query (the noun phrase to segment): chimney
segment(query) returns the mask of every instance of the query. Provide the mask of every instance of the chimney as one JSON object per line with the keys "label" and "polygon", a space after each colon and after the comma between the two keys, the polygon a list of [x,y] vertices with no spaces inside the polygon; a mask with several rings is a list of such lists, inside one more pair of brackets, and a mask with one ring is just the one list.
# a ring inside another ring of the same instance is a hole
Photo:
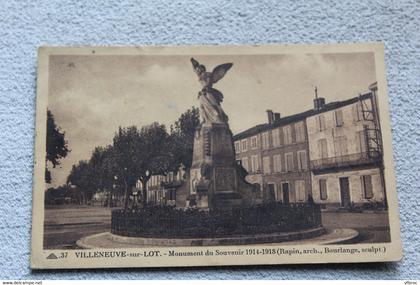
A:
{"label": "chimney", "polygon": [[314,110],[317,111],[322,109],[325,105],[325,98],[319,97],[318,96],[318,91],[316,86],[315,88],[315,93],[314,106]]}
{"label": "chimney", "polygon": [[271,124],[274,122],[274,115],[272,110],[268,110],[266,111],[267,113],[268,119],[268,123]]}
{"label": "chimney", "polygon": [[280,117],[280,113],[276,112],[275,114],[274,112],[274,122],[278,121],[279,119],[280,121],[281,115]]}
{"label": "chimney", "polygon": [[369,87],[369,91],[370,90],[374,92],[378,90],[377,82],[372,83]]}

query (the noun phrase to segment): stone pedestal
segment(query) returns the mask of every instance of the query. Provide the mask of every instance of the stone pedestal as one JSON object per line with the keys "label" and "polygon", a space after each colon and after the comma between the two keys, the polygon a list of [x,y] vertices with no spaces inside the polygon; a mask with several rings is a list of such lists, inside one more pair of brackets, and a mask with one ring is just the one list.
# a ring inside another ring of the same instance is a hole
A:
{"label": "stone pedestal", "polygon": [[239,173],[239,169],[235,159],[235,154],[232,137],[228,124],[224,123],[214,123],[210,124],[204,124],[196,130],[195,134],[193,155],[192,166],[190,170],[190,205],[195,204],[198,208],[209,209],[223,208],[222,209],[244,206],[250,203],[250,197],[252,197],[252,185],[248,184]]}

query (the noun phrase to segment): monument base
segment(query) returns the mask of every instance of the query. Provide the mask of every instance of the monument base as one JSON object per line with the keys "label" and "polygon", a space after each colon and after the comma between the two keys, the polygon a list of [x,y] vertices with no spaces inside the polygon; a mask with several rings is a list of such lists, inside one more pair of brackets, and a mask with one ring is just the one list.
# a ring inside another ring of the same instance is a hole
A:
{"label": "monument base", "polygon": [[227,123],[213,123],[211,124],[205,124],[197,128],[195,135],[192,166],[190,170],[190,193],[194,195],[196,200],[191,204],[203,209],[210,208],[221,208],[225,209],[250,205],[253,191],[253,185],[247,183],[241,173],[240,166],[236,164],[235,155],[233,144],[232,134]]}

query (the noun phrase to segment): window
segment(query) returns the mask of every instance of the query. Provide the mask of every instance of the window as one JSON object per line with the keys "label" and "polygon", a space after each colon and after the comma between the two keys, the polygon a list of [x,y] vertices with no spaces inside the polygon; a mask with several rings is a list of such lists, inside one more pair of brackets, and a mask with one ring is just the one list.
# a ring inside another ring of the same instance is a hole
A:
{"label": "window", "polygon": [[366,152],[366,141],[365,132],[362,130],[357,132],[357,140],[359,152],[362,153]]}
{"label": "window", "polygon": [[303,122],[300,122],[295,124],[296,138],[296,142],[301,142],[305,141],[305,137],[304,126]]}
{"label": "window", "polygon": [[241,146],[239,141],[235,142],[234,146],[235,144],[235,151],[236,153],[240,153],[240,146]]}
{"label": "window", "polygon": [[292,143],[292,139],[291,126],[286,126],[284,127],[283,128],[284,144],[290,144]]}
{"label": "window", "polygon": [[290,194],[289,192],[290,188],[290,184],[287,182],[283,182],[281,183],[282,193],[282,202],[285,204],[289,204],[290,200]]}
{"label": "window", "polygon": [[285,156],[286,165],[285,163],[286,168],[285,171],[288,172],[293,171],[294,169],[293,157],[293,153],[286,153]]}
{"label": "window", "polygon": [[320,199],[323,200],[327,200],[328,196],[327,191],[326,179],[319,179],[319,183]]}
{"label": "window", "polygon": [[243,139],[241,142],[241,149],[242,153],[243,151],[247,151],[248,146],[247,145],[247,139]]}
{"label": "window", "polygon": [[322,131],[326,129],[325,119],[324,114],[320,114],[318,117],[318,123],[319,131]]}
{"label": "window", "polygon": [[297,152],[298,158],[298,169],[299,171],[306,170],[307,168],[307,160],[306,151],[299,151]]}
{"label": "window", "polygon": [[276,201],[276,184],[274,183],[269,183],[271,182],[267,183],[267,189],[268,199],[271,201]]}
{"label": "window", "polygon": [[262,133],[262,148],[265,149],[269,148],[269,132],[264,132],[266,133]]}
{"label": "window", "polygon": [[176,190],[170,190],[169,193],[169,200],[176,200]]}
{"label": "window", "polygon": [[325,139],[322,139],[318,140],[318,148],[319,156],[322,160],[322,158],[326,158],[328,157],[327,140]]}
{"label": "window", "polygon": [[305,201],[305,184],[304,180],[297,180],[295,183],[296,193],[296,197],[298,202],[302,202]]}
{"label": "window", "polygon": [[279,154],[273,156],[273,171],[277,173],[281,172],[282,171],[281,160],[281,155]]}
{"label": "window", "polygon": [[257,136],[253,136],[252,138],[251,136],[251,148],[255,149],[256,148],[258,147],[258,143]]}
{"label": "window", "polygon": [[272,134],[273,146],[275,147],[280,145],[280,132],[278,128],[277,128],[273,130],[272,129]]}
{"label": "window", "polygon": [[362,119],[361,106],[359,102],[358,102],[352,106],[353,121],[358,122],[356,121],[361,121]]}
{"label": "window", "polygon": [[255,195],[256,198],[261,198],[262,196],[261,185],[258,183],[254,183]]}
{"label": "window", "polygon": [[343,111],[340,109],[334,111],[335,114],[336,126],[339,127],[343,126]]}
{"label": "window", "polygon": [[363,175],[362,177],[361,175],[362,184],[362,188],[364,192],[364,195],[365,199],[369,199],[373,198],[374,194],[373,196],[372,182],[371,175]]}
{"label": "window", "polygon": [[245,168],[248,172],[249,170],[248,157],[244,157],[243,159],[242,157],[242,167]]}
{"label": "window", "polygon": [[271,172],[270,162],[270,158],[269,156],[265,156],[264,158],[263,156],[263,170],[264,174],[270,174]]}
{"label": "window", "polygon": [[253,155],[251,158],[251,171],[254,172],[258,172],[260,171],[260,167],[259,162],[258,155]]}
{"label": "window", "polygon": [[347,138],[344,136],[340,137],[338,137],[334,139],[335,156],[337,157],[339,156],[343,156],[347,155]]}
{"label": "window", "polygon": [[284,200],[282,198],[282,193],[281,184],[277,184],[279,185],[276,185],[276,190],[275,194],[276,198],[276,201],[280,201]]}

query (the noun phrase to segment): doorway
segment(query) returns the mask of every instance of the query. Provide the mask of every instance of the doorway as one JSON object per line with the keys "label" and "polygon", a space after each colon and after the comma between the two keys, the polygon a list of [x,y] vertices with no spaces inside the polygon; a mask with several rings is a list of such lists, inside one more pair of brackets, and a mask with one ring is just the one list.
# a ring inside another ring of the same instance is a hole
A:
{"label": "doorway", "polygon": [[283,182],[282,185],[283,199],[283,203],[285,204],[289,204],[290,200],[289,197],[289,183],[287,182]]}
{"label": "doorway", "polygon": [[275,184],[273,183],[269,183],[267,184],[268,190],[268,198],[270,202],[274,202],[276,201],[275,194]]}
{"label": "doorway", "polygon": [[351,203],[350,195],[349,182],[349,178],[347,177],[341,177],[339,178],[340,184],[341,203],[342,208],[343,207],[349,208]]}

